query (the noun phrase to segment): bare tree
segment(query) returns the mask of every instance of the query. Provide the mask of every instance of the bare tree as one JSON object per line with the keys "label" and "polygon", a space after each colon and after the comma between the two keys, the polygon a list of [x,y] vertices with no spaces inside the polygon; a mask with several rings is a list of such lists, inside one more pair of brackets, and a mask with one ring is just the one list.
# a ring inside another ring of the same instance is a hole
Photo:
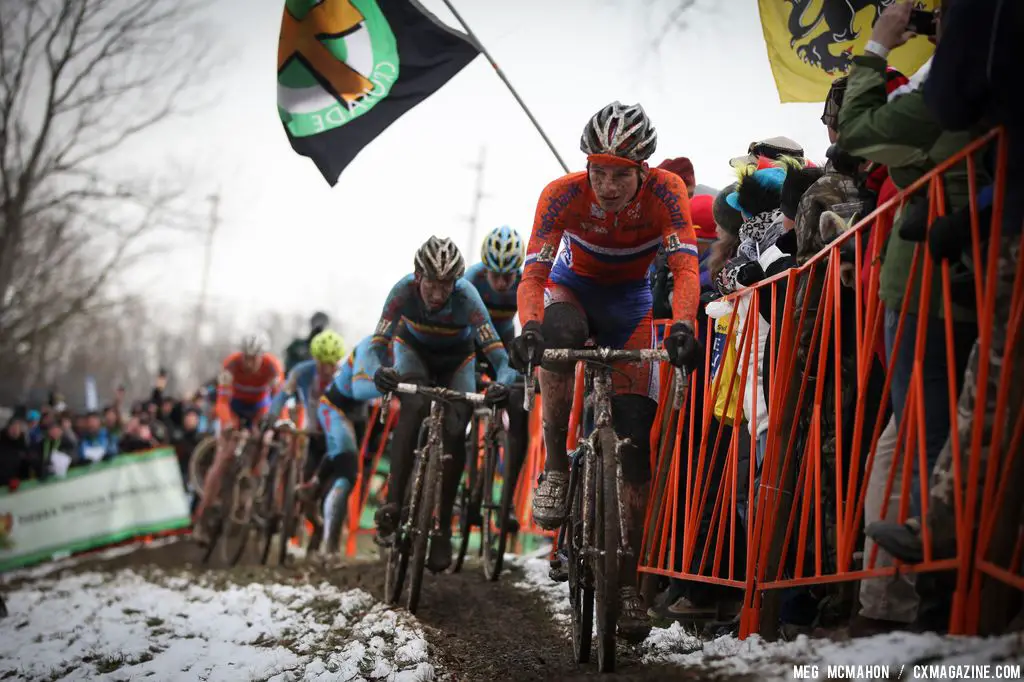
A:
{"label": "bare tree", "polygon": [[198,75],[204,72],[205,51],[189,23],[194,4],[177,0],[2,0],[3,20],[0,24],[0,354],[37,342],[106,301],[96,302],[114,273],[145,254],[144,242],[158,227],[181,227],[188,219],[174,210],[182,189],[141,175],[138,168],[125,168],[119,175],[116,156],[129,143],[180,111]]}

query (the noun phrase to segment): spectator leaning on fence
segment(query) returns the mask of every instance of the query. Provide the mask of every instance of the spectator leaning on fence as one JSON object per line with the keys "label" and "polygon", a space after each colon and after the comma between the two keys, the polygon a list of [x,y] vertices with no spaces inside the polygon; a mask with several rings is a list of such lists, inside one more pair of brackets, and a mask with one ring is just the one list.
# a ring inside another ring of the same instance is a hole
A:
{"label": "spectator leaning on fence", "polygon": [[[946,131],[926,105],[920,85],[924,77],[916,73],[906,93],[890,100],[886,88],[886,61],[889,51],[906,40],[912,2],[899,2],[886,9],[876,23],[864,54],[855,57],[838,122],[839,143],[846,152],[886,165],[894,184],[903,190],[970,142],[974,133]],[[943,319],[942,286],[937,267],[933,272],[927,320],[919,320],[917,313],[922,269],[920,261],[911,282],[911,269],[917,245],[913,236],[924,232],[928,216],[927,193],[918,193],[901,211],[885,248],[878,289],[885,308],[885,341],[890,363],[892,407],[897,421],[902,419],[914,366],[915,338],[918,332],[926,334],[925,352],[921,361],[928,470],[935,462],[949,432],[946,347]],[[977,331],[973,306],[952,305],[955,375],[961,377]],[[948,211],[955,211],[968,204],[968,181],[966,164],[962,162],[949,169],[943,176]],[[964,268],[950,269],[954,289],[973,291],[973,273]],[[898,349],[895,336],[909,280],[910,287],[907,312]],[[912,510],[918,509],[918,483],[911,481]]]}

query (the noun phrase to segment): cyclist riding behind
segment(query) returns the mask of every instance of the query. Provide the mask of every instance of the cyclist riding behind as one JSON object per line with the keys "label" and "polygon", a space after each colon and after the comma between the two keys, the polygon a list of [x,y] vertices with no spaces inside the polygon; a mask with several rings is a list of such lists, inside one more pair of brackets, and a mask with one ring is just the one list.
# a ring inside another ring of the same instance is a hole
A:
{"label": "cyclist riding behind", "polygon": [[[507,225],[494,229],[486,236],[481,247],[481,262],[470,267],[464,277],[475,287],[486,307],[499,337],[507,351],[515,335],[514,320],[517,310],[517,292],[521,278],[521,270],[525,257],[525,245],[519,234]],[[509,422],[507,448],[505,456],[505,474],[514,491],[525,456],[528,444],[528,422],[522,399],[523,383],[516,382],[506,408]],[[496,377],[484,354],[477,352],[478,369],[484,369],[494,381]],[[517,530],[518,522],[513,516],[509,518],[509,533]]]}
{"label": "cyclist riding behind", "polygon": [[[511,353],[516,368],[540,364],[543,428],[547,457],[544,473],[533,499],[533,518],[540,527],[554,531],[567,515],[568,460],[566,441],[574,384],[573,366],[563,363],[541,363],[544,348],[581,348],[591,336],[599,346],[632,350],[653,348],[652,296],[646,275],[660,244],[664,246],[673,275],[672,324],[664,344],[674,366],[695,366],[699,350],[693,329],[699,298],[697,243],[691,220],[686,184],[676,175],[645,163],[656,149],[656,132],[640,104],[627,106],[615,101],[594,115],[584,129],[580,148],[587,156],[587,170],[562,177],[545,187],[539,200],[518,299],[522,333],[512,342]],[[620,450],[623,480],[623,503],[632,555],[627,558],[621,580],[620,636],[633,641],[643,640],[651,630],[646,610],[637,588],[636,566],[650,484],[650,435],[656,411],[658,375],[654,366],[618,363],[613,378],[613,427],[619,438],[631,441]]]}
{"label": "cyclist riding behind", "polygon": [[[508,388],[517,378],[478,292],[464,277],[465,267],[463,257],[452,241],[431,236],[416,252],[414,273],[402,278],[388,295],[370,347],[382,366],[375,372],[374,383],[382,393],[394,392],[399,382],[427,383],[461,392],[474,392],[476,388],[475,363],[475,343],[479,344],[495,369],[498,379],[487,388],[488,403],[498,404],[508,399]],[[400,520],[400,511],[413,462],[413,454],[419,428],[429,409],[429,400],[418,395],[401,395],[402,408],[392,439],[391,473],[386,502],[375,515],[381,541],[388,542]],[[444,452],[452,457],[444,462],[440,520],[441,536],[432,539],[427,566],[434,572],[444,571],[451,563],[451,523],[452,509],[465,463],[465,432],[473,410],[469,404],[458,402],[447,407],[444,434]],[[394,366],[389,366],[388,349],[393,337]]]}
{"label": "cyclist riding behind", "polygon": [[306,430],[315,432],[316,436],[309,438],[309,456],[306,463],[315,462],[303,487],[308,490],[316,490],[323,499],[324,536],[327,540],[327,555],[337,555],[347,507],[348,495],[355,483],[357,447],[351,425],[345,417],[325,405],[324,396],[335,379],[339,364],[346,352],[344,340],[339,334],[331,330],[324,330],[312,338],[309,349],[312,359],[298,363],[289,374],[283,390],[277,394],[270,408],[271,419],[278,415],[290,395],[297,394],[307,415]]}
{"label": "cyclist riding behind", "polygon": [[218,380],[214,430],[219,435],[214,461],[205,477],[202,497],[195,510],[193,539],[201,544],[207,541],[206,528],[201,522],[208,504],[218,499],[223,475],[229,464],[238,443],[239,429],[246,429],[257,435],[262,417],[268,412],[272,397],[278,390],[283,380],[281,361],[267,351],[270,343],[264,334],[256,333],[244,337],[239,351],[225,358]]}

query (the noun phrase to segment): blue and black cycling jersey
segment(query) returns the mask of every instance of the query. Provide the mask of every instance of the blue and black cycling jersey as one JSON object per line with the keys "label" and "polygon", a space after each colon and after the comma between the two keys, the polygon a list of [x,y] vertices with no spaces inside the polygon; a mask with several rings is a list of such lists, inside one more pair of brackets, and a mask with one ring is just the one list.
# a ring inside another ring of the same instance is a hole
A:
{"label": "blue and black cycling jersey", "polygon": [[483,263],[477,263],[469,268],[466,272],[465,277],[476,289],[484,303],[491,318],[493,324],[500,338],[507,347],[514,336],[514,320],[517,310],[517,294],[518,286],[521,280],[521,273],[517,271],[514,283],[507,292],[498,292],[488,283],[487,270]]}
{"label": "blue and black cycling jersey", "polygon": [[[436,310],[429,310],[420,296],[414,274],[409,274],[396,284],[387,297],[381,318],[371,341],[371,349],[383,367],[389,365],[388,348],[394,338],[395,367],[402,371],[402,357],[416,356],[416,361],[410,360],[408,367],[413,368],[420,363],[450,365],[452,370],[460,369],[475,356],[474,342],[480,347],[495,370],[500,383],[510,385],[516,381],[517,373],[511,367],[503,344],[495,329],[482,298],[475,287],[465,278],[457,280],[451,295],[444,305]],[[472,391],[476,387],[474,377],[468,387],[455,389]],[[404,323],[397,336],[395,332],[400,322]]]}

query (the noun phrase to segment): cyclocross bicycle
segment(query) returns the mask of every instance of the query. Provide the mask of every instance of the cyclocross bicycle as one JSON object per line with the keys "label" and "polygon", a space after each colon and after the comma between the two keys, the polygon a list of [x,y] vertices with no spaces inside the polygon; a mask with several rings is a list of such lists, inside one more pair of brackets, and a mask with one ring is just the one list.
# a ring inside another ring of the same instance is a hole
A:
{"label": "cyclocross bicycle", "polygon": [[279,536],[278,565],[286,565],[288,543],[296,534],[303,518],[301,501],[296,494],[301,479],[306,457],[309,437],[313,432],[298,429],[292,420],[279,420],[274,425],[274,432],[282,439],[271,446],[270,471],[258,508],[252,519],[254,531],[263,535],[263,547],[261,553],[261,564],[267,563],[275,536]]}
{"label": "cyclocross bicycle", "polygon": [[[649,363],[669,360],[665,350],[619,350],[607,348],[549,349],[543,352],[543,361],[565,363],[583,361],[585,365],[585,383],[590,394],[593,430],[580,443],[572,455],[568,494],[568,513],[559,530],[558,547],[565,553],[568,569],[574,655],[578,664],[589,661],[596,612],[598,670],[611,673],[615,665],[616,627],[620,609],[619,577],[624,559],[640,550],[629,546],[626,522],[621,504],[622,476],[620,449],[626,441],[618,439],[612,425],[611,399],[613,395],[611,362]],[[676,368],[674,408],[681,408],[685,381],[681,370]],[[528,412],[532,407],[535,388],[532,367],[527,367],[528,382],[524,406]]]}
{"label": "cyclocross bicycle", "polygon": [[[400,382],[395,392],[412,395],[419,394],[431,399],[430,411],[415,451],[415,465],[398,526],[393,536],[386,545],[385,602],[396,605],[401,596],[407,571],[411,570],[406,609],[415,614],[419,601],[427,553],[428,541],[450,530],[440,528],[440,515],[444,461],[452,456],[443,452],[443,436],[446,405],[455,402],[469,402],[475,405],[483,404],[485,395],[477,393],[465,393],[445,388],[423,386]],[[386,419],[385,409],[390,403],[391,395],[386,395],[382,404],[381,419]]]}
{"label": "cyclocross bicycle", "polygon": [[[247,430],[240,431],[229,465],[222,478],[219,501],[210,501],[202,518],[197,522],[206,524],[209,529],[209,541],[201,562],[208,563],[219,546],[222,560],[233,567],[239,561],[247,545],[254,502],[262,493],[265,477],[264,471],[253,472],[261,449],[261,442]],[[192,473],[197,479],[202,463],[195,462]]]}
{"label": "cyclocross bicycle", "polygon": [[496,581],[500,575],[509,538],[516,530],[510,526],[516,481],[504,476],[500,489],[496,486],[503,452],[507,472],[511,467],[507,436],[503,423],[504,414],[494,407],[478,406],[474,413],[467,445],[467,472],[460,490],[459,513],[460,544],[451,572],[460,570],[467,552],[473,527],[479,527],[481,540],[478,555],[482,557],[485,577],[491,581]]}

